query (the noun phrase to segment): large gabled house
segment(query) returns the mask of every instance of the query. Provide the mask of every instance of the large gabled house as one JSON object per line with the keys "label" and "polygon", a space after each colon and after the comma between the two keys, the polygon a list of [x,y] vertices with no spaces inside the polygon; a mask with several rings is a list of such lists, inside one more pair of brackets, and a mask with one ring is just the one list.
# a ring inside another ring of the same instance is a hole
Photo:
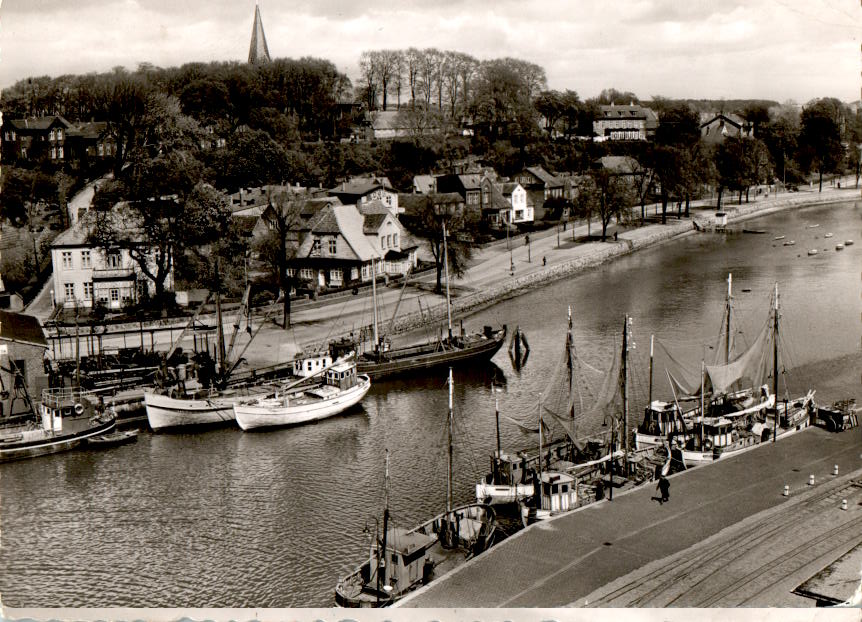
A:
{"label": "large gabled house", "polygon": [[534,219],[534,210],[527,202],[527,195],[525,189],[517,182],[498,182],[486,176],[481,183],[481,205],[483,221],[493,228],[500,228],[512,224],[516,225],[532,223]]}
{"label": "large gabled house", "polygon": [[73,124],[66,132],[66,157],[84,160],[102,160],[116,156],[116,141],[109,131],[108,123],[104,121],[91,121]]}
{"label": "large gabled house", "polygon": [[44,360],[48,346],[42,326],[36,317],[7,311],[0,311],[0,385],[4,388],[0,394],[0,421],[9,416],[23,414],[30,411],[30,406],[41,400],[42,389],[48,388],[48,377],[46,373]]}
{"label": "large gabled house", "polygon": [[452,193],[458,193],[462,198],[468,210],[471,209],[481,210],[482,204],[482,181],[485,177],[483,174],[448,174],[437,176],[437,192],[441,194]]}
{"label": "large gabled house", "polygon": [[394,276],[402,275],[417,264],[417,249],[393,211],[379,201],[362,205],[323,203],[301,228],[296,255],[289,263],[289,274],[298,281],[313,289],[338,288],[370,282],[372,274]]}
{"label": "large gabled house", "polygon": [[10,162],[17,160],[35,160],[46,159],[52,162],[60,163],[67,159],[66,148],[67,131],[72,127],[71,123],[61,116],[56,115],[32,118],[4,120],[2,128],[2,151],[3,161]]}
{"label": "large gabled house", "polygon": [[600,105],[599,118],[593,121],[593,130],[596,140],[647,140],[653,138],[659,122],[657,116],[654,111],[647,107],[632,103],[628,105],[620,105],[612,103],[608,105]]}
{"label": "large gabled house", "polygon": [[527,206],[532,209],[534,219],[539,220],[544,218],[546,211],[544,207],[545,202],[554,198],[572,198],[567,193],[567,185],[565,179],[551,174],[540,166],[531,166],[524,169],[519,173],[513,176],[513,181],[519,183],[526,192]]}

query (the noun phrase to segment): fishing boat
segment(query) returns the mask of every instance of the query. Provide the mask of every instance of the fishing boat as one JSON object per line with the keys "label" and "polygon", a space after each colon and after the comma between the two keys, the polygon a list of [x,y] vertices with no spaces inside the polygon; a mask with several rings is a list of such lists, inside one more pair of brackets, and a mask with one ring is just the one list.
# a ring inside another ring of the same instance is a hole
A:
{"label": "fishing boat", "polygon": [[836,245],[835,250],[837,250],[839,251],[844,249],[844,245],[840,243]]}
{"label": "fishing boat", "polygon": [[819,224],[811,224],[806,227],[810,229],[813,228],[817,228],[821,225]]}
{"label": "fishing boat", "polygon": [[829,232],[824,235],[825,238],[829,238],[833,237],[833,233]]}
{"label": "fishing boat", "polygon": [[0,462],[33,457],[70,450],[80,446],[91,438],[111,432],[115,428],[116,420],[112,412],[104,409],[101,401],[94,394],[85,392],[78,388],[50,388],[43,390],[38,412],[31,406],[30,414],[0,425]]}
{"label": "fishing boat", "polygon": [[[686,464],[710,462],[743,449],[796,432],[810,425],[814,404],[814,390],[799,398],[778,400],[779,351],[778,344],[779,324],[778,293],[776,285],[771,308],[771,322],[766,323],[751,346],[737,356],[732,356],[732,331],[730,321],[731,279],[729,276],[724,339],[724,359],[711,366],[702,361],[698,388],[687,378],[681,364],[670,364],[666,370],[674,397],[674,403],[651,401],[636,435],[637,447],[668,443],[672,447],[678,447]],[[699,400],[700,405],[686,411],[679,407],[678,388],[685,396]],[[769,373],[768,362],[771,348],[773,389],[770,395],[768,384],[759,384]],[[652,351],[650,365],[650,394],[652,390]],[[750,388],[733,388],[750,383]]]}
{"label": "fishing boat", "polygon": [[795,240],[790,240],[786,242],[785,241],[783,245],[786,246],[792,246],[796,244]]}
{"label": "fishing boat", "polygon": [[352,572],[338,581],[335,591],[335,601],[338,606],[356,608],[384,607],[391,605],[418,588],[455,569],[486,550],[494,543],[497,525],[495,511],[489,504],[477,503],[453,506],[453,435],[454,421],[453,398],[454,384],[450,367],[448,383],[449,389],[447,480],[446,511],[431,519],[409,530],[390,525],[389,498],[389,469],[388,450],[386,455],[385,486],[382,534],[376,533],[370,548],[368,559]]}
{"label": "fishing boat", "polygon": [[807,253],[810,256],[816,255],[818,254],[818,250],[816,249],[809,249]]}
{"label": "fishing boat", "polygon": [[136,442],[138,434],[137,430],[115,430],[106,434],[102,434],[88,438],[87,443],[88,445],[99,448],[106,447],[111,447]]}
{"label": "fishing boat", "polygon": [[853,245],[853,243],[854,243],[852,239],[849,239],[844,242],[845,247]]}
{"label": "fishing boat", "polygon": [[355,360],[339,360],[321,371],[324,378],[322,382],[298,388],[288,385],[273,395],[262,397],[250,402],[235,403],[233,407],[235,419],[243,431],[259,428],[286,426],[310,422],[339,414],[360,402],[370,388],[371,384],[368,375],[357,375]]}
{"label": "fishing boat", "polygon": [[[480,362],[490,360],[504,344],[507,330],[505,325],[498,330],[486,325],[482,332],[465,333],[463,328],[458,335],[453,334],[452,315],[449,281],[448,249],[445,223],[443,229],[443,241],[448,333],[418,344],[394,348],[386,335],[381,335],[378,325],[378,317],[375,261],[372,264],[373,339],[370,350],[362,351],[357,358],[357,373],[368,375],[372,380],[425,370],[440,366]],[[345,351],[357,349],[352,340],[342,340],[333,344],[333,356],[341,356]],[[400,304],[400,296],[390,324],[390,331]]]}
{"label": "fishing boat", "polygon": [[785,239],[786,236],[784,235],[780,235],[775,237],[774,238],[775,242],[776,241]]}

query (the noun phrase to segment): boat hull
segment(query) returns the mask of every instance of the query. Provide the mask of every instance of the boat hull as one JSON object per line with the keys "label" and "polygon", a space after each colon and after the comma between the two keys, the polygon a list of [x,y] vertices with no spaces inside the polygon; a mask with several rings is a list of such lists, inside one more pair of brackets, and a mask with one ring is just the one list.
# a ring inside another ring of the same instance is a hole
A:
{"label": "boat hull", "polygon": [[0,447],[0,462],[4,462],[30,458],[72,450],[87,442],[90,438],[110,432],[115,428],[116,420],[112,418],[106,421],[83,430],[69,434],[52,436],[47,435],[40,439],[32,439],[24,440],[18,443],[3,443]]}
{"label": "boat hull", "polygon": [[158,431],[170,428],[194,426],[209,426],[232,423],[234,419],[233,404],[242,399],[248,399],[248,395],[218,396],[208,399],[188,399],[176,398],[147,391],[144,395],[148,424],[153,431]]}
{"label": "boat hull", "polygon": [[453,365],[482,360],[490,360],[502,346],[505,341],[506,328],[494,332],[491,337],[478,340],[463,347],[457,347],[447,350],[439,350],[433,349],[429,346],[426,352],[416,348],[406,348],[403,356],[397,351],[387,353],[389,358],[379,361],[360,358],[357,362],[357,373],[368,375],[372,380],[404,374],[446,365]]}
{"label": "boat hull", "polygon": [[357,384],[347,390],[341,391],[330,398],[295,405],[281,406],[258,404],[243,404],[237,403],[233,405],[233,413],[239,427],[245,431],[258,428],[290,426],[318,420],[336,415],[359,403],[367,393],[370,388],[370,380],[367,375],[359,375],[357,379]]}

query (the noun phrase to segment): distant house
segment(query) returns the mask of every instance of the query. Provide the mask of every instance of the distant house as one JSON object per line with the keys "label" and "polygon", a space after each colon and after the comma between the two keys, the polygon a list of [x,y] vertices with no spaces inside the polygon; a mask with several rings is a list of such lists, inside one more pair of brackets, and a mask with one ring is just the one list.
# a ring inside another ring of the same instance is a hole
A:
{"label": "distant house", "polygon": [[379,201],[397,213],[399,212],[398,199],[398,192],[392,187],[387,178],[383,177],[372,177],[370,178],[356,178],[348,182],[344,182],[326,192],[331,196],[336,197],[345,205],[351,204],[360,205],[372,201]]}
{"label": "distant house", "polygon": [[48,346],[43,329],[36,317],[7,311],[0,311],[0,379],[3,390],[0,394],[0,422],[6,417],[29,412],[26,398],[29,397],[34,407],[36,402],[41,401],[41,390],[48,387],[48,378],[45,372],[44,359]]}
{"label": "distant house", "polygon": [[486,176],[478,174],[445,174],[437,177],[437,192],[441,194],[452,193],[456,193],[460,195],[468,209],[472,209],[481,210],[482,202],[482,181]]}
{"label": "distant house", "polygon": [[[88,241],[89,230],[93,223],[94,212],[85,212],[74,226],[60,234],[51,245],[51,254],[53,266],[53,280],[54,304],[67,308],[89,308],[98,303],[110,309],[119,309],[125,305],[137,302],[145,294],[152,295],[155,290],[153,282],[141,272],[139,264],[131,258],[128,248],[119,248],[106,250]],[[165,291],[173,291],[173,270],[165,280]],[[114,217],[123,218],[123,203],[114,208]],[[134,236],[134,230],[129,233]]]}
{"label": "distant house", "polygon": [[56,115],[33,118],[4,120],[2,128],[2,153],[4,161],[25,160],[36,161],[44,158],[53,162],[63,162],[67,157],[65,148],[67,132],[73,125],[61,116]]}
{"label": "distant house", "polygon": [[291,276],[313,288],[342,287],[371,281],[373,268],[375,274],[397,276],[405,273],[417,264],[417,248],[399,221],[395,213],[379,201],[360,205],[323,204],[302,228],[296,257],[289,262],[289,272]]}
{"label": "distant house", "polygon": [[73,124],[66,132],[66,157],[84,160],[100,160],[115,157],[117,149],[116,141],[108,130],[108,123],[103,121],[92,121]]}
{"label": "distant house", "polygon": [[521,224],[532,223],[534,219],[534,209],[527,204],[527,194],[524,188],[517,182],[497,182],[486,176],[481,182],[482,194],[482,216],[484,221],[493,228],[501,227],[511,224]]}
{"label": "distant house", "polygon": [[613,103],[600,106],[599,117],[593,121],[593,131],[598,140],[647,140],[654,137],[658,122],[658,118],[654,111],[646,107],[632,103],[628,105],[619,105]]}
{"label": "distant house", "polygon": [[636,159],[629,156],[604,156],[593,162],[593,168],[605,170],[615,175],[631,175],[640,174],[640,166]]}
{"label": "distant house", "polygon": [[534,219],[539,220],[544,219],[546,211],[544,205],[547,200],[555,198],[571,198],[566,196],[567,185],[564,178],[553,175],[540,166],[525,167],[520,173],[513,176],[513,181],[518,183],[525,189],[527,197],[527,206],[533,210]]}
{"label": "distant house", "polygon": [[700,122],[701,137],[705,142],[716,143],[722,142],[725,138],[734,136],[749,137],[753,137],[753,126],[748,122],[738,115],[721,112],[717,114],[706,113],[701,115]]}
{"label": "distant house", "polygon": [[437,188],[436,181],[436,177],[432,175],[416,175],[413,179],[413,192],[419,194],[429,194],[435,192]]}

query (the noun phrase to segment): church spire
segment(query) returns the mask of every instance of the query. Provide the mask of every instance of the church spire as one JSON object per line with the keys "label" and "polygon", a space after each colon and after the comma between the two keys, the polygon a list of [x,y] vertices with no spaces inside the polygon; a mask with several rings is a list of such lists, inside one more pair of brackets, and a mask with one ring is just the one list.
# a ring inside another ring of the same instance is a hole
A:
{"label": "church spire", "polygon": [[256,4],[255,8],[254,21],[249,52],[248,63],[261,63],[271,61],[262,24],[259,6]]}

